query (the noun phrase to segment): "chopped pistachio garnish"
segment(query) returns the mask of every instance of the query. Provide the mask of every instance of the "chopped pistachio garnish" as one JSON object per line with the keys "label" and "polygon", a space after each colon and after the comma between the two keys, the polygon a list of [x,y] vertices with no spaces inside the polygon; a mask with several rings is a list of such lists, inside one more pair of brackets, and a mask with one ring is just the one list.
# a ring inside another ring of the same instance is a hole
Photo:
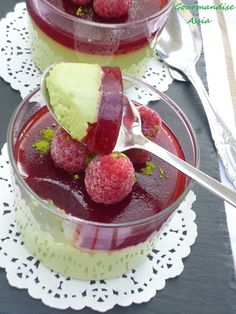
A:
{"label": "chopped pistachio garnish", "polygon": [[148,161],[145,163],[145,167],[141,168],[140,172],[141,171],[144,174],[149,176],[153,175],[153,172],[156,167],[156,164],[154,162]]}
{"label": "chopped pistachio garnish", "polygon": [[54,130],[49,127],[46,128],[41,130],[40,135],[41,133],[42,138],[49,142],[51,142],[54,136],[55,132]]}
{"label": "chopped pistachio garnish", "polygon": [[81,17],[85,15],[92,16],[93,12],[93,8],[91,7],[79,6],[77,10],[76,11],[76,15],[79,17]]}
{"label": "chopped pistachio garnish", "polygon": [[74,180],[79,180],[80,178],[79,174],[74,174],[73,177]]}
{"label": "chopped pistachio garnish", "polygon": [[50,149],[50,143],[48,141],[44,140],[36,140],[32,145],[32,147],[36,149],[38,152],[43,153],[48,153]]}
{"label": "chopped pistachio garnish", "polygon": [[49,127],[45,128],[40,131],[40,138],[35,141],[32,145],[32,147],[38,151],[40,153],[45,154],[49,152],[50,148],[50,144],[54,136],[55,132]]}
{"label": "chopped pistachio garnish", "polygon": [[129,158],[123,153],[117,152],[113,152],[112,155],[115,159],[124,158],[124,159]]}
{"label": "chopped pistachio garnish", "polygon": [[84,12],[84,8],[81,6],[79,6],[76,12],[76,15],[80,17],[81,16],[83,16]]}

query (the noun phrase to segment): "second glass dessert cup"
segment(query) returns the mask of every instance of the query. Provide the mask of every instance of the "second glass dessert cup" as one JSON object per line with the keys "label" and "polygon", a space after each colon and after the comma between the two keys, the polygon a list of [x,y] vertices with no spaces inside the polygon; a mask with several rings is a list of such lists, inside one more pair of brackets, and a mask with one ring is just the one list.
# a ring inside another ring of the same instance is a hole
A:
{"label": "second glass dessert cup", "polygon": [[[8,131],[8,149],[14,190],[16,213],[16,219],[22,239],[30,253],[37,258],[46,266],[63,275],[86,280],[107,279],[126,273],[143,262],[154,247],[158,247],[158,238],[160,230],[177,209],[192,186],[192,180],[179,173],[180,179],[172,183],[169,177],[169,184],[164,180],[163,187],[160,183],[160,193],[157,197],[160,208],[152,215],[142,216],[146,209],[140,199],[140,203],[136,202],[135,213],[125,221],[107,223],[100,221],[91,221],[88,217],[84,219],[68,214],[64,211],[55,207],[51,201],[42,199],[29,187],[24,178],[17,162],[18,149],[17,144],[20,137],[29,135],[22,133],[26,123],[35,117],[39,111],[45,107],[40,90],[36,90],[27,97],[18,107],[11,120]],[[167,97],[156,89],[156,93],[162,98],[156,104],[155,108],[161,116],[166,127],[163,132],[169,131],[168,136],[171,136],[171,142],[176,143],[187,162],[194,166],[198,166],[199,158],[198,146],[195,134],[189,122],[181,110]],[[135,196],[131,194],[124,211],[126,210]],[[134,86],[140,86],[140,82],[132,80]],[[143,88],[149,91],[147,86],[143,84]],[[152,185],[148,184],[148,189],[153,189]],[[96,209],[101,211],[101,217],[103,214],[103,209]],[[145,182],[151,182],[148,177]],[[161,167],[165,167],[164,161]]]}
{"label": "second glass dessert cup", "polygon": [[[51,64],[64,61],[91,63],[97,63],[101,65],[118,66],[121,68],[123,73],[135,77],[141,77],[148,61],[154,54],[155,49],[158,37],[164,26],[174,0],[148,0],[143,4],[153,6],[153,12],[150,12],[148,16],[142,17],[137,16],[135,20],[117,23],[107,23],[83,19],[64,12],[59,1],[45,0],[28,0],[26,1],[29,18],[29,28],[31,44],[31,52],[33,60],[40,70],[43,71]],[[145,12],[145,6],[142,11]]]}

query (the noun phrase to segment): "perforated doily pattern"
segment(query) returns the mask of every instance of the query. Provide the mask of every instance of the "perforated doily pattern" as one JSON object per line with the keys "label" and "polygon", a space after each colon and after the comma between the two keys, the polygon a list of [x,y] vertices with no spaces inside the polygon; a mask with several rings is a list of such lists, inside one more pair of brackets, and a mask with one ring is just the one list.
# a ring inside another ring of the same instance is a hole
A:
{"label": "perforated doily pattern", "polygon": [[197,234],[197,230],[195,222],[195,214],[192,209],[192,205],[196,198],[194,193],[190,191],[185,200],[180,206],[171,220],[163,227],[156,246],[143,264],[129,273],[118,278],[109,280],[91,281],[82,281],[64,277],[48,269],[27,252],[16,225],[12,186],[10,175],[10,169],[7,151],[7,146],[5,143],[0,158],[0,266],[5,268],[8,280],[11,285],[15,287],[28,289],[29,294],[33,297],[42,300],[46,305],[61,309],[71,308],[79,310],[86,306],[98,311],[105,311],[113,307],[117,304],[123,306],[127,306],[133,303],[147,302],[155,295],[157,291],[163,289],[168,278],[173,278],[181,274],[184,267],[182,259],[190,254],[190,247],[195,241]]}
{"label": "perforated doily pattern", "polygon": [[[0,31],[1,35],[0,40],[0,76],[6,81],[11,84],[12,88],[20,91],[22,98],[28,95],[34,89],[39,86],[41,74],[37,67],[34,64],[31,58],[31,50],[29,38],[27,15],[25,3],[20,3],[16,5],[14,12],[8,13],[6,17],[0,21]],[[166,91],[172,82],[172,79],[169,73],[168,67],[165,64],[158,60],[158,56],[152,56],[141,79],[162,91]],[[151,94],[147,94],[141,89],[138,88],[130,91],[132,94],[132,98],[142,102],[143,98],[147,104],[147,100],[155,100],[156,98]]]}
{"label": "perforated doily pattern", "polygon": [[[76,280],[69,277],[64,277],[46,268],[35,258],[29,254],[25,247],[16,224],[12,184],[10,174],[10,169],[6,144],[0,157],[0,267],[5,269],[10,285],[22,289],[26,289],[33,298],[41,299],[46,305],[60,309],[72,308],[78,310],[87,306],[98,311],[105,312],[116,305],[127,306],[133,303],[139,303],[146,302],[156,295],[157,291],[164,288],[166,280],[180,275],[184,267],[182,259],[189,255],[191,246],[195,241],[197,234],[197,228],[195,222],[195,214],[191,207],[196,198],[195,194],[191,191],[176,212],[175,216],[163,226],[157,245],[143,264],[129,273],[118,278],[109,280],[85,281]],[[13,89],[20,91],[22,99],[39,85],[41,74],[32,61],[25,3],[18,3],[13,12],[8,13],[6,17],[0,21],[0,76],[11,85]],[[159,61],[157,56],[153,56],[144,74],[142,79],[162,91],[166,91],[172,81],[167,67]],[[146,94],[142,89],[128,90],[133,99],[146,103],[155,99],[152,94]]]}

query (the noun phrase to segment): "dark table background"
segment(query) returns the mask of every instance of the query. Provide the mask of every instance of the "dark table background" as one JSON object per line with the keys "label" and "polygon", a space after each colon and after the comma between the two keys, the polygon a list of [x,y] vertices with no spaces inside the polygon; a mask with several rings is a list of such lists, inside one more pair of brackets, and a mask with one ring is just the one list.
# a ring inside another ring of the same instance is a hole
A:
{"label": "dark table background", "polygon": [[[165,288],[159,292],[150,302],[125,308],[117,306],[108,312],[112,314],[121,313],[151,314],[164,313],[194,314],[205,313],[223,314],[236,313],[236,286],[232,255],[230,246],[223,201],[196,184],[193,189],[197,196],[197,201],[193,204],[197,216],[196,221],[198,229],[198,236],[189,256],[184,261],[184,271],[179,277],[167,280]],[[205,115],[198,97],[190,84],[174,82],[167,92],[183,110],[193,125],[200,143],[201,159],[200,169],[219,179],[219,172],[217,158]],[[14,288],[9,285],[4,270],[0,268],[0,314],[58,314],[64,312],[46,306],[39,300],[32,299],[27,291]],[[6,134],[9,118],[21,99],[19,92],[12,90],[9,84],[0,79],[0,149],[6,141]],[[9,0],[0,2],[0,18],[5,16],[7,12],[13,11],[14,5],[20,1]],[[203,79],[206,77],[203,56],[198,64],[198,72]],[[79,312],[83,314],[91,314],[95,312],[87,308]],[[74,314],[78,312],[69,309],[63,311],[67,314]]]}

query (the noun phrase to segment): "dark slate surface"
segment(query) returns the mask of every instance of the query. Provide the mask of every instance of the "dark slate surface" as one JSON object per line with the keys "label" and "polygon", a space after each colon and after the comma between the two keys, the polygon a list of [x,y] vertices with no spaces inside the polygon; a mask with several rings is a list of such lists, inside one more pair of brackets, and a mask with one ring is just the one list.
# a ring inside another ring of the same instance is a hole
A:
{"label": "dark slate surface", "polygon": [[[182,314],[196,313],[221,314],[236,313],[236,286],[233,268],[233,264],[224,209],[223,202],[201,187],[195,185],[194,190],[197,196],[197,200],[194,206],[197,216],[196,221],[198,228],[198,236],[191,253],[184,261],[185,268],[180,277],[168,280],[165,289],[159,292],[150,302],[139,305],[133,305],[127,308],[123,308],[118,306],[108,312],[112,314],[124,313],[147,314],[175,313]],[[180,83],[176,82],[170,86],[167,94],[173,98],[186,114],[193,125],[199,140],[201,152],[201,161],[200,168],[215,178],[219,178],[217,158],[207,125],[207,121],[199,100],[192,86],[188,83]],[[32,299],[26,290],[20,290],[9,286],[4,269],[0,269],[0,314],[60,314],[61,310],[52,309],[46,306],[39,300]],[[12,90],[9,85],[0,78],[0,147],[6,140],[6,131],[9,119],[14,109],[21,99],[18,92]],[[14,4],[20,1],[8,0],[0,2],[0,18],[4,17],[7,12],[13,10]],[[198,65],[198,70],[202,78],[205,78],[203,57]],[[94,311],[86,308],[79,313],[83,314],[95,313]],[[68,309],[63,312],[70,314],[76,314],[76,311]]]}

